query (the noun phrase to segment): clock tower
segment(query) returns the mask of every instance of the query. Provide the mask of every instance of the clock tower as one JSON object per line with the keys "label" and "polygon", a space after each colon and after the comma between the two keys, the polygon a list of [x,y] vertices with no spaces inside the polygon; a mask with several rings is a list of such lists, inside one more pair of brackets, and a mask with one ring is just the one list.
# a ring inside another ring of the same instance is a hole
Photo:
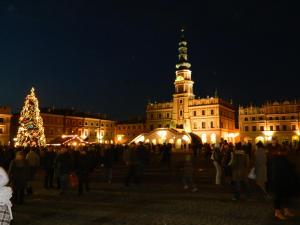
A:
{"label": "clock tower", "polygon": [[173,126],[176,128],[183,129],[187,132],[191,132],[191,125],[189,111],[189,100],[194,99],[195,96],[193,92],[193,85],[194,83],[191,78],[191,69],[190,71],[191,64],[188,62],[187,43],[184,36],[184,28],[181,31],[181,37],[179,43],[178,52],[179,50],[178,58],[178,62],[176,65],[176,78],[174,83],[175,87],[175,92],[173,95],[173,113],[172,117],[173,121]]}

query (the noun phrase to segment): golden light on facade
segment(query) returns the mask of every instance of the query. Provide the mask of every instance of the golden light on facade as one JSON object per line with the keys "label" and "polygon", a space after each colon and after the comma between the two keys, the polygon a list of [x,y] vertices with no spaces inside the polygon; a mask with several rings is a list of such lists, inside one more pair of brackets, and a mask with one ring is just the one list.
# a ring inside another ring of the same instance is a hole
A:
{"label": "golden light on facade", "polygon": [[267,137],[272,137],[274,133],[274,131],[263,131],[263,134]]}
{"label": "golden light on facade", "polygon": [[207,136],[204,132],[201,136],[201,139],[203,143],[207,143]]}
{"label": "golden light on facade", "polygon": [[117,137],[117,142],[121,142],[124,136],[125,135],[122,135],[118,134]]}
{"label": "golden light on facade", "polygon": [[186,135],[183,135],[182,137],[182,141],[183,140],[186,142],[190,142],[190,138]]}
{"label": "golden light on facade", "polygon": [[167,131],[163,130],[159,130],[161,131],[157,131],[157,135],[161,138],[164,139],[166,139],[167,133]]}
{"label": "golden light on facade", "polygon": [[211,143],[216,143],[216,135],[217,134],[213,133],[211,135]]}

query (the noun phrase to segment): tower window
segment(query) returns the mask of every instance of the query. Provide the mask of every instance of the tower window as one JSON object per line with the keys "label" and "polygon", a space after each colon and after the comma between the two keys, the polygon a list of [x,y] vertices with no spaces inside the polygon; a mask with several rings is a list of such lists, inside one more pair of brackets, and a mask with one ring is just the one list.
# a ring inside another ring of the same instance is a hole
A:
{"label": "tower window", "polygon": [[193,115],[196,116],[197,114],[197,112],[195,111],[193,111]]}
{"label": "tower window", "polygon": [[182,110],[180,110],[180,116],[184,115],[183,114]]}
{"label": "tower window", "polygon": [[211,110],[211,115],[214,115],[214,110]]}
{"label": "tower window", "polygon": [[180,102],[181,105],[183,102],[181,98],[179,102]]}
{"label": "tower window", "polygon": [[205,115],[205,110],[202,110],[202,115]]}

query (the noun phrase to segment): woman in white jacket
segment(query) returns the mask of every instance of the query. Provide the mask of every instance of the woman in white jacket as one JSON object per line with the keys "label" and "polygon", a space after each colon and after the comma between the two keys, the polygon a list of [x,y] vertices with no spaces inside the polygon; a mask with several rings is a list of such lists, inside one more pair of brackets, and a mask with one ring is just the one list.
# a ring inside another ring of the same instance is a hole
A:
{"label": "woman in white jacket", "polygon": [[12,214],[11,209],[12,205],[10,201],[10,199],[12,196],[12,191],[10,187],[5,186],[9,181],[8,175],[7,174],[5,170],[1,167],[0,168],[0,224],[3,225],[9,225],[11,220],[12,220]]}

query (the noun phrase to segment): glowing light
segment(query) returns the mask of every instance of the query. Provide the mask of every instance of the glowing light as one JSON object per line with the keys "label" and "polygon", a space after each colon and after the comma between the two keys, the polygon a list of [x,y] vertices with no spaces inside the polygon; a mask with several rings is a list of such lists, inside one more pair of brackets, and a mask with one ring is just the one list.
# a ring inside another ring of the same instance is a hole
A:
{"label": "glowing light", "polygon": [[214,133],[212,133],[210,139],[211,139],[211,143],[216,143],[216,134]]}
{"label": "glowing light", "polygon": [[190,140],[190,139],[187,135],[183,135],[182,137],[182,141],[183,139],[184,141],[189,142]]}
{"label": "glowing light", "polygon": [[19,117],[19,126],[16,139],[15,145],[17,146],[21,146],[25,147],[30,146],[45,146],[46,144],[46,140],[44,132],[43,121],[42,117],[40,115],[39,105],[38,100],[35,95],[34,88],[32,88],[30,94],[25,98],[25,102]]}
{"label": "glowing light", "polygon": [[239,133],[229,133],[228,136],[230,138],[235,138],[240,135],[239,134]]}
{"label": "glowing light", "polygon": [[256,143],[262,141],[260,142],[264,142],[264,137],[262,136],[258,136],[257,138],[256,136],[256,140],[255,138]]}
{"label": "glowing light", "polygon": [[73,146],[77,146],[77,143],[75,142],[73,142]]}
{"label": "glowing light", "polygon": [[163,130],[159,130],[161,131],[157,131],[158,137],[159,135],[162,139],[166,139],[167,133],[167,131]]}
{"label": "glowing light", "polygon": [[123,139],[124,135],[117,135],[117,142],[121,142]]}
{"label": "glowing light", "polygon": [[201,139],[203,143],[207,143],[207,136],[204,132],[201,136]]}
{"label": "glowing light", "polygon": [[181,76],[177,76],[176,79],[176,81],[183,81],[185,79]]}
{"label": "glowing light", "polygon": [[263,134],[268,137],[272,137],[274,133],[274,131],[263,131]]}
{"label": "glowing light", "polygon": [[145,140],[145,137],[142,135],[138,136],[135,140],[135,143],[142,142],[146,141]]}

